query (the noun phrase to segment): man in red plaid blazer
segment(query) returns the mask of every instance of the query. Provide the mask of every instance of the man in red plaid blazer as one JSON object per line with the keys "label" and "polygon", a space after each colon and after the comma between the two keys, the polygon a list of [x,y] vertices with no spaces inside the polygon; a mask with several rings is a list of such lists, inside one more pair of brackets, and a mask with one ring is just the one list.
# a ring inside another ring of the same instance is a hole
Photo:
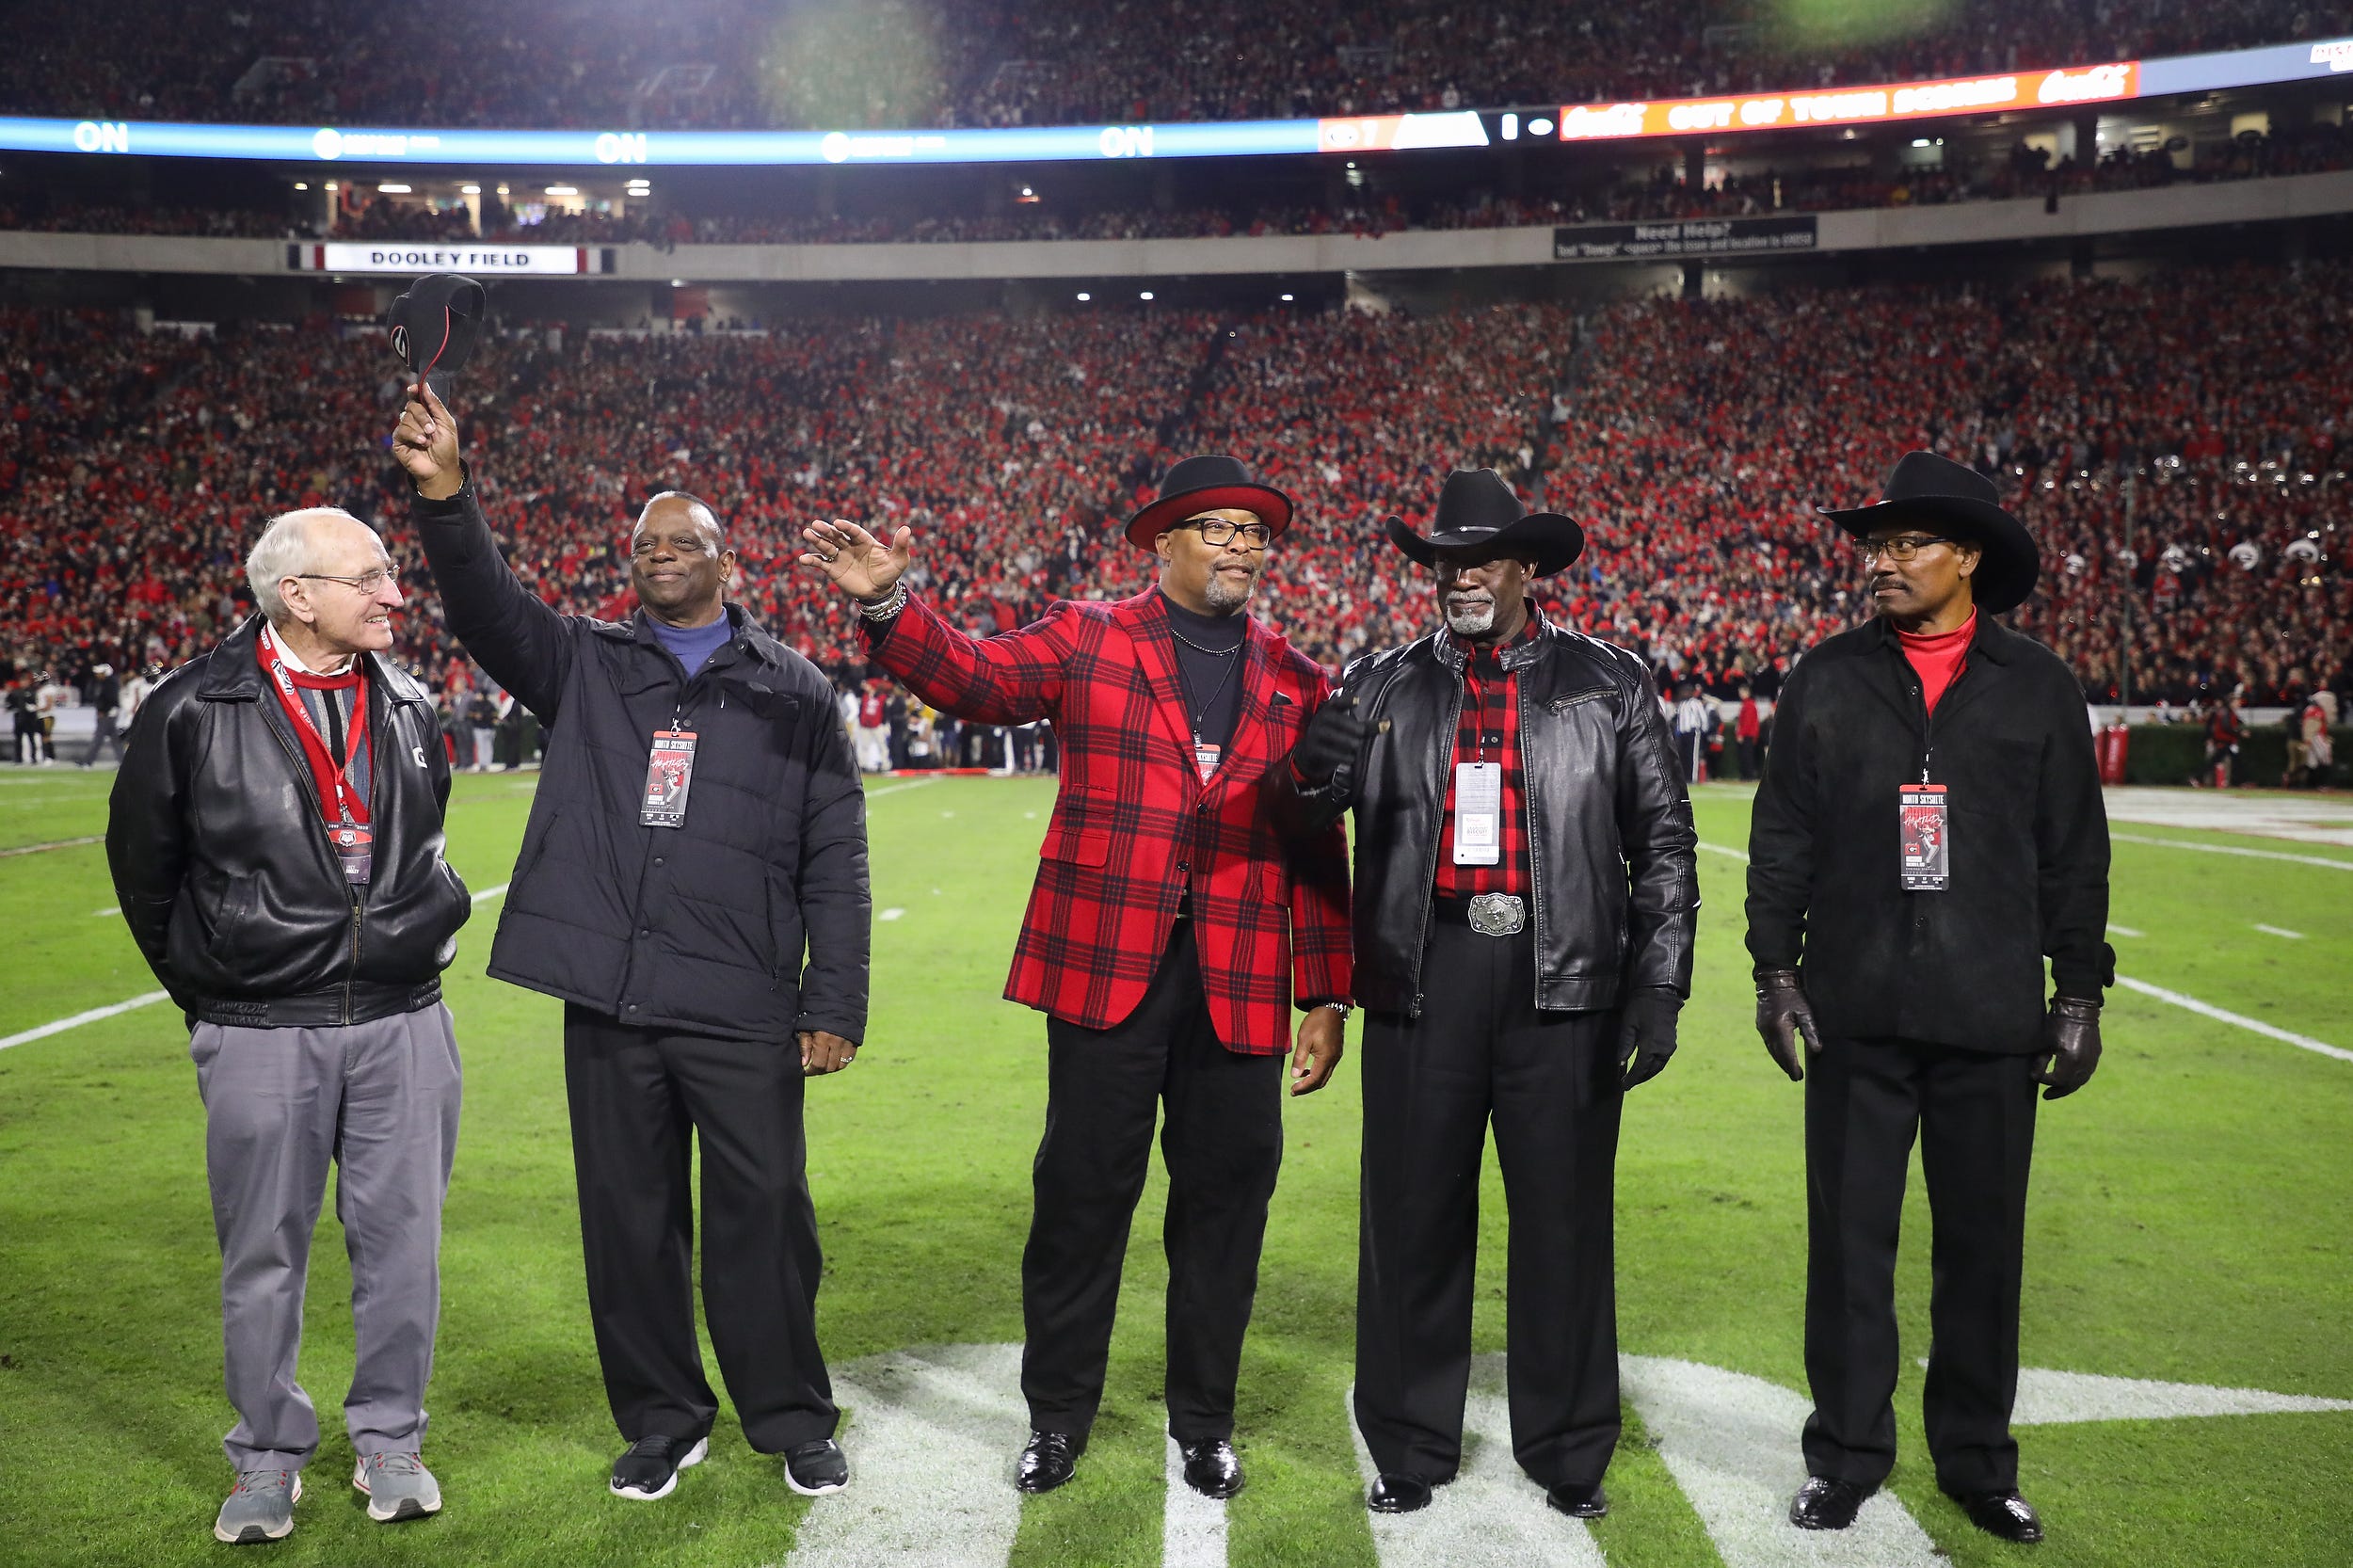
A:
{"label": "man in red plaid blazer", "polygon": [[[885,543],[851,522],[812,524],[801,561],[856,598],[875,659],[933,707],[984,725],[1051,721],[1062,748],[1062,783],[1004,995],[1048,1013],[1049,1110],[1033,1176],[1034,1217],[1022,1265],[1027,1345],[1022,1376],[1033,1430],[1016,1474],[1023,1491],[1046,1492],[1070,1479],[1099,1404],[1130,1217],[1145,1180],[1157,1109],[1166,1104],[1169,1423],[1194,1489],[1219,1498],[1240,1491],[1243,1477],[1231,1445],[1237,1368],[1282,1144],[1282,1057],[1289,1052],[1292,1095],[1321,1088],[1338,1059],[1352,981],[1348,880],[1340,828],[1289,843],[1270,817],[1266,787],[1330,688],[1322,670],[1243,610],[1293,505],[1230,457],[1208,455],[1177,463],[1126,532],[1161,561],[1159,587],[1118,603],[1060,601],[1036,624],[982,640],[958,632],[906,589],[910,530]],[[1305,1014],[1292,1041],[1288,1016],[1293,1000]]]}

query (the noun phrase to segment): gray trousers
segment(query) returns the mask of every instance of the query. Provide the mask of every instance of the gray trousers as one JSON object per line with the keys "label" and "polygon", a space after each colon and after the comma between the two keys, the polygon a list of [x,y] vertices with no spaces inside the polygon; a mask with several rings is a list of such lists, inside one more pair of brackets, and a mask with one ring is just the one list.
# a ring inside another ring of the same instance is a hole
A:
{"label": "gray trousers", "polygon": [[350,1256],[357,1365],[344,1413],[356,1453],[418,1451],[427,1425],[422,1399],[429,1377],[438,1319],[440,1217],[457,1134],[461,1080],[451,1015],[437,1002],[415,1012],[349,1027],[259,1029],[199,1023],[189,1045],[207,1114],[207,1168],[222,1265],[222,1309],[227,1394],[239,1417],[223,1447],[236,1469],[301,1468],[319,1446],[319,1427],[311,1399],[296,1380],[308,1261],[330,1161],[337,1166],[336,1208]]}

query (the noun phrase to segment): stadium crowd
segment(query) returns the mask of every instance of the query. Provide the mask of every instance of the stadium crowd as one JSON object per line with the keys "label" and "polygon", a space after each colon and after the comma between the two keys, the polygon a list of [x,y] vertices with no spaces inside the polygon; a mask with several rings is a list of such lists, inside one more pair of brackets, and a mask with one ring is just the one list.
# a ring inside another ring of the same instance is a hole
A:
{"label": "stadium crowd", "polygon": [[158,0],[127,0],[97,10],[64,0],[30,0],[13,9],[10,49],[0,56],[0,112],[88,117],[392,125],[660,127],[988,125],[1241,119],[1500,104],[1576,103],[1945,76],[2141,57],[2353,33],[2353,7],[2339,0],[1916,0],[1829,11],[1843,26],[1807,26],[1808,9],[1748,0],[1635,0],[1578,8],[1505,0],[1465,13],[1451,0],[1374,0],[1337,10],[1320,0],[1183,0],[1142,9],[1120,0],[1045,0],[1028,5],[918,0],[779,7],[767,0],[679,0],[653,28],[620,0],[519,0],[494,8],[431,0],[392,12],[340,0],[248,0],[221,12]]}
{"label": "stadium crowd", "polygon": [[[992,631],[1032,618],[1055,596],[1132,592],[1147,576],[1114,527],[1177,454],[1228,448],[1302,498],[1302,521],[1279,550],[1265,610],[1327,663],[1421,628],[1425,596],[1376,532],[1390,510],[1420,521],[1447,468],[1487,463],[1589,524],[1588,557],[1545,593],[1554,614],[1641,650],[1669,685],[1769,696],[1795,654],[1859,616],[1852,565],[1811,507],[1868,498],[1900,450],[1932,445],[1993,473],[2048,550],[2044,584],[2018,619],[2073,661],[2089,696],[2114,700],[2123,614],[2131,609],[2135,700],[2187,702],[2218,691],[2283,702],[2312,682],[2338,683],[2353,642],[2353,590],[2339,533],[2353,366],[2353,271],[2335,264],[2040,286],[2021,292],[1873,290],[1619,303],[1577,320],[1562,306],[1495,305],[1428,316],[1281,312],[1228,319],[1167,310],[856,320],[721,337],[509,331],[467,370],[456,397],[489,510],[525,579],[552,602],[611,615],[626,608],[620,540],[646,493],[682,487],[717,504],[744,558],[741,597],[795,648],[854,680],[859,647],[839,601],[791,568],[802,522],[834,515],[917,530],[919,585],[967,625]],[[379,334],[325,324],[147,336],[104,312],[1,313],[0,568],[11,680],[176,663],[213,642],[245,601],[237,561],[264,517],[298,504],[346,504],[406,549],[400,490],[384,451],[398,384]],[[404,613],[405,655],[453,693],[470,681],[424,592]]]}

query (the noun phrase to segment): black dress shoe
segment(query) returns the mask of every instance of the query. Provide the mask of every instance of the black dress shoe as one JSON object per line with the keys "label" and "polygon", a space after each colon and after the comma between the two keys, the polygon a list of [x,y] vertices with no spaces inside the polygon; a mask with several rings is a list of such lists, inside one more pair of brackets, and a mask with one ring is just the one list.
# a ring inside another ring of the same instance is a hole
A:
{"label": "black dress shoe", "polygon": [[1080,1446],[1069,1434],[1033,1431],[1016,1464],[1016,1485],[1022,1492],[1034,1494],[1049,1492],[1073,1479]]}
{"label": "black dress shoe", "polygon": [[1184,1478],[1189,1487],[1200,1495],[1212,1499],[1227,1499],[1243,1489],[1245,1479],[1241,1464],[1229,1441],[1217,1439],[1181,1447]]}
{"label": "black dress shoe", "polygon": [[1971,1494],[1955,1497],[1972,1522],[1978,1528],[2013,1544],[2038,1544],[2045,1538],[2038,1512],[2016,1490]]}
{"label": "black dress shoe", "polygon": [[1793,1497],[1788,1515],[1791,1524],[1804,1530],[1842,1530],[1851,1526],[1862,1505],[1877,1488],[1822,1477],[1810,1477]]}
{"label": "black dress shoe", "polygon": [[1609,1510],[1609,1501],[1601,1484],[1564,1483],[1550,1488],[1546,1494],[1548,1506],[1562,1513],[1577,1519],[1598,1519],[1606,1516]]}
{"label": "black dress shoe", "polygon": [[1425,1508],[1432,1500],[1432,1484],[1420,1478],[1407,1473],[1381,1473],[1368,1494],[1367,1506],[1372,1512],[1386,1513],[1407,1513]]}

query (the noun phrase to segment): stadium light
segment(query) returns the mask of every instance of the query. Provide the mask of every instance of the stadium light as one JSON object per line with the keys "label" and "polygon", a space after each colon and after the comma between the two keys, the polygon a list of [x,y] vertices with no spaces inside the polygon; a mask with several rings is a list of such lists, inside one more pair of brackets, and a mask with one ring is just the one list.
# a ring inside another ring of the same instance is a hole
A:
{"label": "stadium light", "polygon": [[293,188],[297,191],[306,191],[310,188],[307,182],[296,182]]}
{"label": "stadium light", "polygon": [[674,278],[671,281],[671,285],[674,289],[689,287],[689,280]]}
{"label": "stadium light", "polygon": [[1281,302],[1293,302],[1295,296],[1289,293],[1285,293],[1280,296]]}
{"label": "stadium light", "polygon": [[1078,292],[1076,297],[1079,302],[1089,302],[1091,299],[1091,295],[1087,292]]}
{"label": "stadium light", "polygon": [[1140,293],[1139,297],[1141,300],[1148,302],[1153,300],[1155,296],[1152,291],[1146,290]]}
{"label": "stadium light", "polygon": [[325,182],[324,188],[327,192],[332,193],[338,191],[340,183],[333,181]]}
{"label": "stadium light", "polygon": [[412,187],[406,184],[379,184],[376,189],[381,194],[412,194]]}
{"label": "stadium light", "polygon": [[477,196],[481,194],[482,188],[479,184],[470,184],[460,186],[461,194]]}
{"label": "stadium light", "polygon": [[496,189],[496,194],[502,197],[509,196],[510,190],[508,185],[504,184],[500,184]]}
{"label": "stadium light", "polygon": [[567,197],[579,195],[577,187],[567,184],[557,184],[545,187],[544,194],[555,197]]}

